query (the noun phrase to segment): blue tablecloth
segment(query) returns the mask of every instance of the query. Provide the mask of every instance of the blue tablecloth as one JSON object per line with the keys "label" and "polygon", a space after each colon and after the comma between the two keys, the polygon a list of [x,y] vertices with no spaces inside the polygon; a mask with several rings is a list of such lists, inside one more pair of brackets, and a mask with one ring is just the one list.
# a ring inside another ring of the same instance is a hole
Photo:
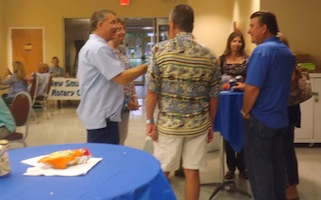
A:
{"label": "blue tablecloth", "polygon": [[[172,200],[176,199],[173,191],[162,171],[159,162],[151,155],[143,151],[127,147],[114,145],[85,143],[83,144],[70,144],[43,146],[12,150],[9,151],[9,158],[11,166],[11,174],[0,178],[0,200],[34,200],[39,199],[48,200],[53,199],[62,200],[66,199],[70,200],[74,199],[81,200],[107,200],[111,199],[132,200],[165,200]],[[19,162],[22,160],[46,154],[59,150],[81,148],[84,147],[88,148],[93,157],[103,157],[103,160],[100,162],[85,175],[81,176],[67,177],[23,176],[23,174],[29,166]]]}
{"label": "blue tablecloth", "polygon": [[242,107],[243,99],[243,92],[239,92],[221,91],[219,97],[219,104],[216,117],[214,123],[214,130],[220,132],[224,139],[228,141],[231,146],[234,150],[239,152],[243,148],[243,144],[242,121],[242,117],[240,111]]}

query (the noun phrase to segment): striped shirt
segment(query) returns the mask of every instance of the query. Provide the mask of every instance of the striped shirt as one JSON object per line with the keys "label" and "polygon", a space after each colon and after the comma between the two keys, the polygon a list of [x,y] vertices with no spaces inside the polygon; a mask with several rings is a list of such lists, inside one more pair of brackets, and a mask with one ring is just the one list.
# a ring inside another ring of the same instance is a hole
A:
{"label": "striped shirt", "polygon": [[211,125],[209,111],[209,100],[218,96],[220,91],[220,82],[221,78],[219,64],[214,52],[197,42],[190,33],[180,32],[175,38],[156,44],[152,50],[150,59],[151,63],[149,66],[147,75],[149,82],[148,89],[158,94],[158,101],[159,111],[157,121],[157,129],[159,134],[181,137],[191,137],[206,133]]}

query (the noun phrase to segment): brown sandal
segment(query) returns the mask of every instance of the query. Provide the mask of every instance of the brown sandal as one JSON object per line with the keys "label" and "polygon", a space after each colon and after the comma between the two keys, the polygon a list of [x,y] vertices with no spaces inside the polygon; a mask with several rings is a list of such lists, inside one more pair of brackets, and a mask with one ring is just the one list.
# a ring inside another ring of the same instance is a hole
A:
{"label": "brown sandal", "polygon": [[300,200],[298,192],[296,185],[291,185],[287,187],[286,194],[288,200]]}
{"label": "brown sandal", "polygon": [[229,171],[225,174],[224,179],[228,180],[233,179],[234,179],[235,176],[234,171]]}
{"label": "brown sandal", "polygon": [[238,175],[243,179],[248,179],[248,176],[246,170],[245,172],[242,172]]}

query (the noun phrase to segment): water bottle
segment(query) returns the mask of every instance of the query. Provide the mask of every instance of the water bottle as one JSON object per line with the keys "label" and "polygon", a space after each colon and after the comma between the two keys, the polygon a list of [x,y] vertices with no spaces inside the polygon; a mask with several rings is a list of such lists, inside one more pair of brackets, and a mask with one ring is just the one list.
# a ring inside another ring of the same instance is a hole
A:
{"label": "water bottle", "polygon": [[0,177],[4,176],[9,174],[11,170],[10,171],[10,167],[8,155],[8,147],[9,142],[10,141],[2,139],[4,140],[0,140]]}

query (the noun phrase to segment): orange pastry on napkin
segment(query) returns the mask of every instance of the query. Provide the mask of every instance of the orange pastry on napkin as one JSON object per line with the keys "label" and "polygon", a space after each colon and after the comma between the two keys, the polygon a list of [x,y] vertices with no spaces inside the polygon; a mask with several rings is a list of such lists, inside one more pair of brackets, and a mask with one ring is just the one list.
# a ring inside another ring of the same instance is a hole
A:
{"label": "orange pastry on napkin", "polygon": [[91,156],[90,151],[86,148],[80,148],[82,149],[67,150],[57,151],[50,154],[40,159],[38,162],[41,163],[47,164],[55,168],[60,169],[64,169],[69,165],[75,165],[79,164],[86,163]]}

